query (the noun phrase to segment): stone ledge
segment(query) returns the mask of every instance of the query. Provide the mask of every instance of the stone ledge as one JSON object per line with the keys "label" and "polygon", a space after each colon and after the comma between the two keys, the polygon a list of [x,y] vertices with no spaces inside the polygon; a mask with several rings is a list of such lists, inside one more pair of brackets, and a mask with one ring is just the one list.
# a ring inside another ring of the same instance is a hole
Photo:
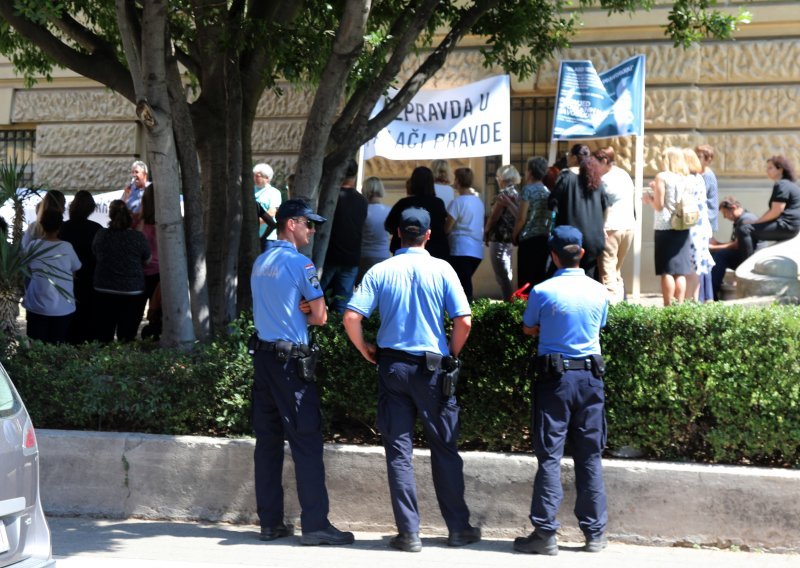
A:
{"label": "stone ledge", "polygon": [[[253,485],[253,440],[140,434],[39,430],[42,496],[47,514],[198,520],[257,523]],[[609,535],[615,540],[654,544],[687,543],[744,546],[799,551],[800,471],[764,468],[605,460],[604,464],[609,506]],[[528,533],[530,527],[527,517],[536,462],[531,455],[463,452],[467,499],[474,523],[481,525],[487,535],[510,536]],[[325,445],[325,459],[332,522],[346,529],[394,532],[382,447]],[[414,452],[423,531],[430,534],[447,532],[437,507],[431,480],[429,451],[419,450]],[[566,489],[560,517],[564,536],[580,538],[572,510],[575,498],[573,464],[565,459],[561,477]],[[286,517],[297,522],[299,511],[295,491],[293,465],[287,449],[284,471]]]}

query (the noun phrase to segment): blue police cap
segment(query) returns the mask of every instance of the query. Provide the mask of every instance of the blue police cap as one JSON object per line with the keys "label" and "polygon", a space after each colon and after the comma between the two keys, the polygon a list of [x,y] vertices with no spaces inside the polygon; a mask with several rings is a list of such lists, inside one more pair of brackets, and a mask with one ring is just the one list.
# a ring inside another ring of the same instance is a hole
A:
{"label": "blue police cap", "polygon": [[410,235],[421,235],[430,229],[430,215],[426,209],[413,207],[402,211],[399,226],[401,231]]}
{"label": "blue police cap", "polygon": [[276,220],[280,220],[299,217],[305,217],[310,220],[319,223],[323,223],[327,219],[314,213],[307,203],[300,199],[290,199],[282,203],[278,209],[276,216]]}
{"label": "blue police cap", "polygon": [[582,248],[582,234],[577,228],[567,225],[556,226],[548,240],[548,245],[550,249],[558,254],[562,252],[567,246],[576,245]]}

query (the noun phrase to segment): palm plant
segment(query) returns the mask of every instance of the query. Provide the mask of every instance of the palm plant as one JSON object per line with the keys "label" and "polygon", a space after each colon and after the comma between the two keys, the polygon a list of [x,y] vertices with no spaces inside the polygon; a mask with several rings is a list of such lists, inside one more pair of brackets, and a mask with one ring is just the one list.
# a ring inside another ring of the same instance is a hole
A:
{"label": "palm plant", "polygon": [[[24,280],[33,276],[29,264],[37,258],[44,260],[44,256],[53,247],[41,246],[33,247],[27,252],[22,250],[21,243],[24,215],[24,201],[37,192],[34,188],[22,188],[25,177],[26,164],[20,165],[14,160],[0,162],[0,205],[11,200],[14,210],[14,217],[10,222],[10,243],[7,235],[0,235],[0,333],[18,335],[17,319],[19,312],[19,304],[24,294]],[[58,279],[58,274],[47,274]]]}

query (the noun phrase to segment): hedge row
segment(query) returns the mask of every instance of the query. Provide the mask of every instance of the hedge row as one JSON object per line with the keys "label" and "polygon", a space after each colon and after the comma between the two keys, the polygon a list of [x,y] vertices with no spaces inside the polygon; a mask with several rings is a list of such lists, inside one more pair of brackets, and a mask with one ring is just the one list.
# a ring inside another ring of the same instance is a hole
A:
{"label": "hedge row", "polygon": [[[798,467],[800,463],[800,309],[794,307],[744,308],[718,304],[652,308],[624,304],[612,307],[601,340],[607,363],[606,391],[610,449],[633,446],[653,458]],[[252,367],[244,345],[253,325],[244,318],[229,336],[188,353],[159,349],[147,343],[107,346],[55,347],[32,342],[28,347],[9,342],[0,359],[14,379],[39,427],[76,429],[119,430],[177,434],[249,435],[249,395]],[[522,335],[520,320],[524,304],[479,301],[474,305],[473,330],[462,357],[464,364],[458,396],[462,411],[462,447],[495,451],[529,451],[530,388],[529,357],[536,345]],[[330,440],[377,443],[375,416],[377,389],[376,372],[347,341],[337,314],[332,314],[328,325],[316,334],[325,355],[319,372],[327,434]],[[366,334],[373,337],[378,323],[374,318],[366,323]]]}

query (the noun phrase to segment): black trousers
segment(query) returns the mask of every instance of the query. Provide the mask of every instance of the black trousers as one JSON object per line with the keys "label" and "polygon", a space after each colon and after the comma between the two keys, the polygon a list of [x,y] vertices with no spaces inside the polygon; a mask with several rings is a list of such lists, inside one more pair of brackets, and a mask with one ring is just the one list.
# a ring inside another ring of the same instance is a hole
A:
{"label": "black trousers", "polygon": [[529,293],[532,287],[544,281],[547,277],[547,263],[549,256],[549,251],[547,243],[548,235],[536,236],[520,241],[518,251],[518,286],[521,287],[528,283],[530,287],[525,293]]}
{"label": "black trousers", "polygon": [[449,256],[449,262],[455,271],[463,288],[469,302],[473,301],[473,294],[472,277],[480,264],[482,259],[469,256]]}
{"label": "black trousers", "polygon": [[27,336],[47,343],[62,343],[66,341],[68,332],[73,314],[61,316],[49,316],[26,311]]}
{"label": "black trousers", "polygon": [[283,522],[284,514],[282,479],[284,452],[284,439],[288,440],[294,464],[298,497],[301,509],[301,524],[304,533],[324,529],[330,525],[328,519],[329,501],[326,487],[321,426],[320,400],[316,383],[304,381],[298,377],[296,359],[279,362],[274,352],[256,351],[254,359],[255,377],[252,393],[252,417],[256,440],[254,456],[257,511],[262,527],[274,527]]}
{"label": "black trousers", "polygon": [[96,291],[95,304],[95,315],[94,319],[97,339],[101,342],[106,343],[112,342],[116,334],[118,340],[123,342],[132,341],[136,338],[139,324],[141,320],[141,307],[143,294],[132,295],[114,294]]}
{"label": "black trousers", "polygon": [[787,226],[779,219],[763,223],[751,224],[742,224],[738,233],[739,248],[742,253],[742,258],[745,259],[752,255],[756,249],[760,241],[782,241],[790,239],[794,237],[798,234],[798,229]]}
{"label": "black trousers", "polygon": [[435,492],[441,513],[450,532],[464,531],[468,526],[470,514],[464,498],[465,490],[462,459],[458,453],[457,442],[460,433],[459,410],[455,396],[445,398],[442,391],[440,370],[429,374],[422,362],[413,362],[388,352],[380,356],[378,368],[379,378],[379,393],[377,419],[385,450],[390,494],[395,520],[399,532],[419,532],[420,519],[413,463],[413,441],[416,419],[420,418],[431,453],[431,470]]}

